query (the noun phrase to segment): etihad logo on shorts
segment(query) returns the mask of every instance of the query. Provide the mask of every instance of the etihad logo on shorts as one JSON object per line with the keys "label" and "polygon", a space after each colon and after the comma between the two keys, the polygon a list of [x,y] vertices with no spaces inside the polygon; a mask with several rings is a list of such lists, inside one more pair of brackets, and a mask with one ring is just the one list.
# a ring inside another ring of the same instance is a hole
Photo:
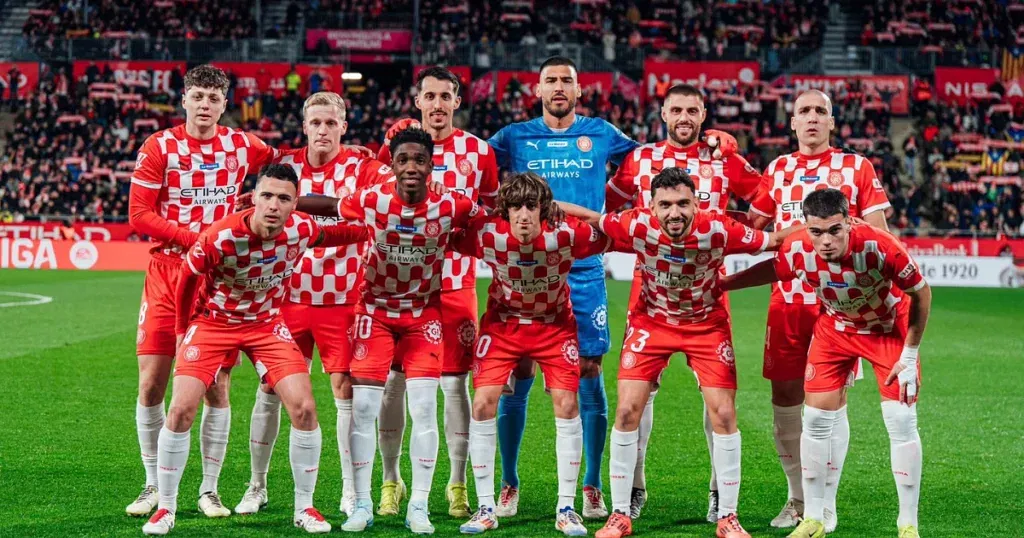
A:
{"label": "etihad logo on shorts", "polygon": [[266,291],[282,284],[283,282],[291,277],[294,271],[293,269],[288,269],[282,273],[245,279],[241,279],[247,290],[256,291]]}
{"label": "etihad logo on shorts", "polygon": [[558,284],[563,278],[559,275],[551,275],[546,277],[519,279],[510,279],[506,280],[513,291],[525,294],[533,294],[548,291],[552,285]]}

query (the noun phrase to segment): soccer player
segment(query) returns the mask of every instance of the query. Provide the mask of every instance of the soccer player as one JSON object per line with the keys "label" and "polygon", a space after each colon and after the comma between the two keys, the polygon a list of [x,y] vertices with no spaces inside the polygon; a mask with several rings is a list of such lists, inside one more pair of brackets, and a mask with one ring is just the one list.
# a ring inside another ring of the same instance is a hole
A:
{"label": "soccer player", "polygon": [[402,360],[412,421],[410,455],[413,465],[412,488],[405,523],[414,534],[430,534],[435,530],[428,517],[427,503],[436,461],[438,443],[436,397],[442,369],[442,329],[440,299],[442,268],[452,228],[465,227],[480,208],[469,198],[454,191],[439,195],[426,189],[433,169],[434,143],[429,134],[419,129],[404,129],[391,140],[392,160],[397,181],[364,189],[340,201],[339,214],[346,220],[363,223],[369,231],[371,246],[364,268],[363,298],[357,306],[352,353],[353,415],[351,440],[356,506],[342,530],[358,532],[373,524],[372,502],[370,494],[372,466],[376,449],[374,426],[381,406],[385,382],[398,348],[403,351]]}
{"label": "soccer player", "polygon": [[[444,335],[440,384],[444,398],[444,431],[450,462],[450,475],[446,491],[450,515],[454,517],[470,517],[466,483],[466,468],[469,446],[470,403],[467,379],[472,361],[477,326],[476,259],[448,249],[445,256],[441,285],[440,304],[443,311],[442,327]],[[430,67],[419,73],[416,82],[418,93],[414,101],[421,114],[421,121],[401,120],[389,130],[388,139],[407,127],[424,125],[434,142],[432,181],[475,200],[487,207],[493,207],[498,185],[498,170],[494,152],[484,140],[453,126],[454,114],[461,104],[458,77],[444,67]],[[384,391],[381,410],[378,420],[380,449],[383,465],[383,482],[378,510],[378,515],[393,515],[398,513],[400,503],[405,494],[405,484],[400,475],[399,462],[405,427],[405,374],[397,363],[389,375]],[[390,149],[387,140],[377,157],[383,162],[391,163]]]}
{"label": "soccer player", "polygon": [[540,364],[552,399],[555,417],[555,438],[558,485],[555,527],[568,536],[585,536],[587,531],[574,507],[583,441],[577,398],[579,379],[579,352],[575,319],[569,300],[568,276],[574,261],[603,252],[610,244],[608,238],[585,223],[570,217],[560,224],[553,223],[552,192],[541,176],[528,172],[515,175],[503,182],[498,195],[496,215],[475,219],[468,230],[459,233],[453,243],[453,248],[482,259],[494,269],[494,279],[489,287],[487,311],[481,322],[474,367],[473,419],[470,426],[470,447],[479,505],[478,511],[459,529],[464,533],[480,533],[498,526],[495,508],[494,466],[497,429],[495,417],[500,396],[509,375],[521,358],[528,357]]}
{"label": "soccer player", "polygon": [[[699,141],[700,128],[707,117],[703,95],[698,88],[685,84],[678,84],[669,89],[662,106],[661,114],[669,135],[666,140],[641,146],[625,157],[606,189],[606,211],[616,211],[629,201],[636,207],[651,207],[651,181],[662,170],[673,167],[683,168],[695,181],[698,209],[723,214],[727,212],[730,194],[748,200],[753,198],[762,179],[761,174],[741,157],[723,148],[735,142],[721,144],[722,137],[732,139],[731,135],[715,130],[709,130],[705,133],[709,139],[719,138],[715,144]],[[657,390],[657,382],[640,420],[637,465],[631,497],[630,515],[632,519],[638,518],[647,498],[645,468],[646,449],[653,426],[653,405]],[[711,464],[708,519],[712,524],[718,521],[718,500],[717,479],[713,463],[714,446],[710,416],[705,406],[704,423]],[[639,265],[634,275],[630,301],[631,308],[637,304],[642,286],[642,272]]]}
{"label": "soccer player", "polygon": [[[535,94],[542,101],[543,117],[506,126],[487,141],[495,151],[500,166],[512,172],[534,172],[547,179],[556,199],[573,203],[595,211],[603,211],[607,162],[617,163],[639,145],[603,119],[576,116],[576,101],[582,93],[575,64],[570,59],[556,56],[546,60],[541,66]],[[577,260],[569,276],[571,300],[577,322],[581,359],[579,396],[584,435],[585,460],[583,517],[602,518],[607,516],[602,490],[600,471],[607,433],[607,402],[601,368],[601,359],[611,346],[607,322],[607,298],[602,256]],[[518,454],[525,426],[528,396],[534,380],[535,366],[532,360],[526,359],[513,371],[512,394],[501,397],[497,417],[503,484],[496,512],[502,518],[517,514],[519,494]]]}
{"label": "soccer player", "polygon": [[[361,260],[365,252],[365,244],[351,244],[343,248],[323,247],[306,250],[297,264],[290,282],[289,296],[282,309],[284,319],[305,358],[312,360],[314,345],[319,349],[324,371],[329,374],[337,410],[337,436],[343,480],[341,511],[350,515],[355,503],[349,442],[352,407],[352,397],[349,367],[351,355],[350,340],[359,285]],[[299,180],[299,195],[304,196],[343,197],[361,188],[392,180],[394,176],[386,165],[340,145],[347,128],[345,103],[341,96],[332,92],[318,92],[308,97],[303,106],[303,128],[307,138],[307,146],[283,152],[275,161],[293,168]],[[250,445],[252,473],[248,488],[234,511],[239,514],[254,514],[267,504],[267,474],[274,446],[279,432],[281,399],[264,383],[258,390],[250,424]],[[336,224],[337,217],[313,217],[319,225]]]}
{"label": "soccer player", "polygon": [[747,227],[723,215],[697,209],[694,182],[682,168],[667,168],[656,175],[651,184],[652,206],[603,215],[567,206],[566,211],[594,222],[619,245],[629,245],[637,255],[643,275],[640,304],[629,313],[618,375],[618,401],[611,441],[610,473],[613,511],[604,528],[597,533],[598,538],[618,538],[632,534],[632,522],[629,515],[634,474],[637,460],[639,421],[653,386],[675,352],[683,352],[696,375],[712,421],[719,496],[718,538],[750,538],[736,518],[740,483],[741,439],[735,411],[736,372],[729,315],[720,303],[719,270],[726,254],[757,253],[777,247],[786,233],[768,234]]}
{"label": "soccer player", "polygon": [[[164,398],[175,351],[174,325],[175,313],[174,292],[182,259],[200,233],[232,211],[246,175],[271,161],[274,151],[253,135],[217,124],[225,109],[229,81],[223,71],[210,65],[201,65],[188,71],[184,79],[185,89],[181,102],[187,116],[184,124],[152,134],[140,149],[131,181],[129,212],[131,224],[139,233],[149,235],[155,242],[145,280],[138,322],[137,349],[139,372],[139,395],[136,411],[136,424],[142,459],[146,472],[146,484],[137,499],[125,508],[133,516],[146,516],[157,506],[157,441],[165,421]],[[229,373],[235,357],[229,357],[206,396],[200,427],[203,477],[200,488],[199,509],[209,517],[226,517],[232,512],[222,504],[217,490],[218,480],[226,449],[230,424]]]}
{"label": "soccer player", "polygon": [[321,451],[321,435],[307,365],[279,311],[295,264],[306,247],[337,247],[366,239],[365,229],[346,225],[321,227],[308,215],[293,211],[297,200],[298,178],[289,166],[269,165],[262,170],[257,181],[254,208],[222,218],[201,234],[180,268],[175,295],[177,362],[171,402],[158,442],[158,467],[159,509],[142,528],[146,535],[166,535],[175,525],[178,488],[189,455],[190,431],[201,396],[215,383],[225,360],[245,350],[261,379],[279,395],[291,418],[290,457],[295,485],[294,524],[310,533],[327,533],[332,528],[312,505]]}
{"label": "soccer player", "polygon": [[[805,221],[801,203],[808,194],[816,189],[837,188],[848,198],[851,216],[860,218],[883,231],[887,230],[885,211],[890,204],[869,160],[862,156],[829,146],[830,133],[834,128],[831,99],[817,89],[799,94],[794,104],[791,126],[798,140],[797,153],[780,156],[769,164],[761,187],[751,205],[748,215],[753,227],[760,230],[774,221],[776,231]],[[788,484],[788,500],[771,525],[780,528],[795,527],[803,510],[800,440],[802,427],[801,408],[804,401],[804,373],[814,325],[820,315],[820,304],[812,289],[797,279],[774,284],[769,307],[765,343],[763,376],[771,381],[775,443]],[[849,442],[849,426],[845,403],[836,411],[829,470],[824,521],[829,533],[837,527],[835,498]]]}
{"label": "soccer player", "polygon": [[826,484],[837,415],[843,404],[843,390],[860,356],[872,363],[880,389],[882,414],[890,438],[891,466],[899,498],[898,537],[917,538],[918,510],[922,464],[922,449],[917,427],[916,404],[920,382],[919,348],[930,311],[931,291],[916,264],[902,245],[884,229],[851,220],[848,195],[834,188],[813,191],[803,200],[802,209],[807,228],[788,237],[775,258],[725,279],[723,287],[735,289],[797,279],[814,291],[826,311],[815,323],[804,378],[806,396],[801,441],[805,506],[802,520],[790,538],[821,538],[825,536]]}

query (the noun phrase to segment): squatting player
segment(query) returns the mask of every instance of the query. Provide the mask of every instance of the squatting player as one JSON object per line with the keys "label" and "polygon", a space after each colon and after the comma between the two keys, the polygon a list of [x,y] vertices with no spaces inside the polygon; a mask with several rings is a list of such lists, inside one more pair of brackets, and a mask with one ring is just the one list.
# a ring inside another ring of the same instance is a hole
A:
{"label": "squatting player", "polygon": [[[791,126],[798,140],[797,153],[780,156],[769,164],[761,187],[748,212],[753,227],[761,229],[774,221],[776,231],[805,221],[801,204],[808,193],[818,189],[837,188],[848,198],[851,214],[882,230],[887,230],[885,211],[890,204],[869,160],[859,155],[830,147],[830,133],[834,128],[831,99],[816,89],[799,94],[794,104]],[[772,527],[786,528],[796,526],[803,509],[800,447],[801,409],[804,399],[803,377],[814,326],[820,315],[820,304],[812,289],[798,280],[781,281],[773,286],[766,328],[763,375],[771,381],[775,443],[789,486],[788,500],[779,514],[771,523]],[[836,411],[826,498],[825,523],[829,533],[837,526],[836,494],[849,442],[849,426],[845,403]]]}
{"label": "squatting player", "polygon": [[815,190],[802,201],[806,228],[789,236],[774,258],[724,280],[723,288],[736,289],[796,278],[813,290],[827,313],[815,322],[804,379],[805,400],[801,442],[805,506],[802,520],[790,538],[821,538],[825,536],[826,483],[836,416],[843,403],[843,389],[860,356],[872,363],[881,393],[882,415],[890,437],[891,467],[897,488],[899,507],[897,522],[899,538],[917,538],[918,510],[922,464],[922,449],[917,427],[916,401],[920,382],[919,348],[930,311],[931,291],[915,262],[900,243],[883,229],[850,220],[848,195],[836,189]]}
{"label": "squatting player", "polygon": [[[576,101],[582,93],[575,64],[566,57],[551,57],[541,65],[535,95],[542,100],[543,117],[505,127],[487,141],[496,152],[499,166],[512,172],[536,172],[548,181],[556,199],[577,204],[595,211],[603,210],[607,162],[619,163],[623,157],[639,145],[603,119],[576,116]],[[610,341],[607,320],[607,298],[602,256],[595,256],[575,262],[569,277],[571,300],[578,324],[581,376],[579,394],[586,461],[584,488],[583,517],[602,518],[607,515],[602,493],[600,471],[607,430],[607,402],[601,368],[601,358],[609,351]],[[496,512],[500,516],[512,516],[517,513],[519,480],[517,469],[518,454],[525,426],[527,398],[533,383],[535,365],[527,359],[513,373],[513,394],[501,397],[498,413],[498,431],[502,462],[503,486]]]}
{"label": "squatting player", "polygon": [[180,268],[175,292],[177,356],[173,391],[166,422],[158,438],[158,467],[159,509],[142,528],[146,535],[166,535],[175,525],[178,488],[190,452],[190,429],[203,394],[218,380],[217,374],[227,359],[245,350],[261,379],[279,395],[291,418],[290,458],[295,486],[294,524],[310,533],[327,533],[332,528],[312,505],[321,451],[321,436],[307,365],[279,311],[295,264],[306,247],[336,247],[367,239],[362,227],[344,225],[321,227],[308,215],[293,211],[297,201],[298,178],[290,167],[271,164],[260,171],[254,198],[255,207],[219,220],[201,234]]}
{"label": "squatting player", "polygon": [[[449,250],[445,255],[440,299],[443,312],[443,346],[441,387],[444,398],[444,431],[450,462],[450,476],[446,491],[450,515],[454,517],[470,517],[466,483],[466,468],[469,445],[470,404],[467,377],[471,366],[477,326],[476,262],[474,258]],[[388,139],[409,126],[424,127],[434,141],[432,180],[492,208],[498,187],[498,170],[494,152],[486,142],[470,133],[454,128],[453,117],[461,103],[458,77],[444,67],[429,67],[418,74],[416,84],[418,92],[414,102],[422,114],[419,122],[409,119],[399,121],[389,130]],[[378,424],[380,449],[383,465],[383,480],[378,515],[397,514],[406,489],[398,470],[405,425],[405,375],[396,364],[386,382]],[[392,162],[387,139],[378,156],[383,163]]]}
{"label": "squatting player", "polygon": [[577,399],[579,379],[579,354],[575,319],[569,299],[568,276],[574,261],[603,252],[610,244],[608,238],[585,223],[571,217],[558,225],[551,221],[554,210],[551,189],[540,176],[529,172],[514,175],[503,183],[499,191],[495,216],[475,218],[468,229],[453,237],[453,248],[481,259],[493,267],[494,279],[489,287],[487,311],[482,319],[474,366],[474,384],[473,419],[470,426],[470,444],[479,508],[472,518],[459,529],[464,533],[480,533],[498,526],[495,508],[494,468],[497,428],[495,417],[500,396],[509,375],[521,358],[529,358],[540,364],[552,399],[555,417],[555,443],[558,484],[555,526],[567,536],[584,536],[588,532],[574,509],[583,439]]}
{"label": "squatting player", "polygon": [[[125,508],[133,516],[146,516],[157,506],[157,440],[165,422],[164,399],[175,350],[174,320],[175,316],[174,292],[182,259],[202,231],[232,212],[246,175],[271,161],[274,151],[253,135],[217,124],[225,109],[229,82],[223,71],[210,65],[201,65],[188,71],[184,78],[185,93],[181,96],[187,119],[184,124],[155,133],[146,140],[139,152],[131,181],[129,211],[131,224],[138,233],[149,235],[156,241],[146,275],[138,322],[137,349],[139,372],[139,395],[136,411],[136,424],[142,459],[146,472],[146,485],[136,500]],[[209,517],[227,517],[231,512],[221,502],[216,488],[226,449],[230,425],[229,372],[235,357],[229,357],[206,398],[200,427],[203,477],[200,487],[199,510]]]}
{"label": "squatting player", "polygon": [[[725,148],[734,145],[731,135],[715,130],[706,131],[707,138],[720,140],[714,145],[699,141],[700,128],[707,116],[703,95],[697,87],[679,83],[668,90],[660,112],[666,125],[668,136],[666,140],[641,146],[624,158],[615,175],[608,183],[606,191],[606,211],[616,211],[629,201],[636,207],[651,207],[651,182],[658,173],[667,168],[676,167],[685,169],[695,183],[698,209],[723,214],[727,212],[730,194],[749,200],[753,198],[761,181],[761,174],[740,156]],[[637,519],[647,498],[645,470],[646,449],[653,425],[653,405],[657,390],[657,384],[644,410],[639,429],[639,451],[632,490],[630,516]],[[708,521],[714,523],[718,520],[718,499],[717,480],[713,464],[713,435],[709,413],[705,407],[704,424],[712,470],[710,482]],[[639,266],[635,272],[629,305],[636,305],[642,288],[642,272]],[[728,312],[728,305],[723,295],[723,305]],[[716,159],[716,151],[722,151]]]}
{"label": "squatting player", "polygon": [[604,528],[597,533],[598,538],[619,538],[633,533],[629,514],[634,471],[637,461],[639,420],[653,387],[674,353],[682,352],[695,373],[712,421],[719,496],[717,531],[718,538],[750,538],[736,518],[740,483],[741,441],[735,411],[736,373],[729,315],[721,304],[720,268],[727,254],[759,253],[779,246],[783,234],[769,234],[746,227],[724,215],[697,209],[694,182],[682,168],[668,168],[657,174],[651,184],[651,207],[601,215],[567,206],[567,211],[597,223],[618,245],[629,245],[637,255],[643,276],[640,304],[629,313],[619,369],[616,420],[611,436],[610,474],[613,512]]}
{"label": "squatting player", "polygon": [[395,181],[365,189],[343,199],[338,206],[341,218],[364,225],[370,236],[370,253],[364,265],[363,298],[357,305],[352,354],[353,413],[351,446],[357,507],[342,527],[345,531],[360,532],[373,523],[372,502],[370,494],[372,466],[377,446],[374,425],[380,409],[384,385],[398,348],[404,351],[402,358],[412,422],[409,453],[412,461],[412,489],[405,522],[412,532],[426,535],[435,531],[428,518],[427,503],[437,456],[438,443],[436,397],[442,369],[442,333],[440,299],[442,267],[452,228],[465,227],[480,208],[469,198],[453,191],[442,194],[428,192],[427,184],[433,169],[433,140],[424,130],[409,128],[398,133],[391,141]]}
{"label": "squatting player", "polygon": [[[304,356],[311,360],[314,344],[319,350],[324,371],[329,374],[337,411],[337,436],[343,480],[341,510],[349,515],[354,507],[355,500],[349,444],[352,404],[349,366],[351,354],[350,343],[365,243],[342,247],[320,247],[306,250],[291,277],[288,299],[282,308],[285,321]],[[343,197],[361,188],[392,180],[394,176],[387,166],[356,151],[342,146],[341,139],[347,129],[345,102],[341,96],[332,92],[318,92],[308,97],[303,106],[303,129],[307,138],[306,147],[284,151],[275,161],[293,168],[299,180],[299,196]],[[281,401],[265,383],[258,390],[250,424],[250,447],[252,474],[246,491],[234,512],[240,514],[254,514],[267,504],[267,474],[274,445],[279,434]],[[337,217],[313,217],[319,225],[337,224]]]}

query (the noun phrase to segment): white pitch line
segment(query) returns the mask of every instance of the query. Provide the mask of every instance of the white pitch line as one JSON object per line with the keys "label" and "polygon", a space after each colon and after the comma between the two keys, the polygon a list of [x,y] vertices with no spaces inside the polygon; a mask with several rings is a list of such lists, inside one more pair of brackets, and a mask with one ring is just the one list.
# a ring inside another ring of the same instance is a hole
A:
{"label": "white pitch line", "polygon": [[35,294],[16,292],[0,291],[0,295],[4,295],[30,299],[29,301],[11,302],[0,303],[0,308],[20,306],[29,306],[46,304],[53,301],[53,297]]}

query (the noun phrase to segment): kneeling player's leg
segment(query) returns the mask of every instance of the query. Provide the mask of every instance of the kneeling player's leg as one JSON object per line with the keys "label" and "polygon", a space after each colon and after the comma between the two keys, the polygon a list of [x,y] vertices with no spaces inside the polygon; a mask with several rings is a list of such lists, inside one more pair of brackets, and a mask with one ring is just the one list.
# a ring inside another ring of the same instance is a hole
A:
{"label": "kneeling player's leg", "polygon": [[281,400],[267,384],[260,384],[256,393],[255,403],[251,414],[250,431],[251,476],[250,485],[265,488],[267,484],[267,475],[274,446],[279,433],[280,423]]}
{"label": "kneeling player's leg", "polygon": [[[200,428],[200,447],[202,459],[203,478],[199,490],[200,496],[210,493],[215,499],[215,505],[219,505],[218,484],[229,437],[231,420],[230,395],[230,372],[238,357],[228,357],[217,375],[216,382],[207,391],[204,398],[204,405]],[[203,511],[209,516],[222,517],[230,515],[230,511],[220,506],[214,506]]]}
{"label": "kneeling player's leg", "polygon": [[638,452],[638,432],[639,422],[652,388],[650,381],[640,379],[624,378],[620,377],[618,384],[618,399],[615,422],[611,435],[610,461],[609,470],[612,501],[613,511],[629,514],[633,479]]}
{"label": "kneeling player's leg", "polygon": [[607,297],[603,266],[572,271],[569,276],[570,294],[577,325],[581,359],[581,377],[579,391],[580,410],[584,432],[584,451],[587,466],[583,485],[601,490],[601,465],[608,432],[608,407],[604,381],[601,368],[601,358],[610,350],[610,335],[607,323]]}
{"label": "kneeling player's leg", "polygon": [[514,488],[519,488],[518,463],[519,451],[525,429],[529,394],[535,379],[536,364],[530,359],[522,359],[511,374],[514,379],[513,393],[509,395],[502,395],[499,401],[497,416],[498,439],[502,462],[502,482]]}
{"label": "kneeling player's leg", "polygon": [[476,341],[477,323],[477,300],[475,287],[441,293],[441,301],[443,312],[443,332],[446,337],[443,342],[441,387],[444,397],[444,428],[450,463],[449,486],[464,487],[466,480],[466,465],[468,453],[468,433],[471,405],[468,387],[468,375],[473,359],[473,348]]}
{"label": "kneeling player's leg", "polygon": [[425,511],[436,464],[439,440],[437,417],[437,394],[442,365],[442,327],[439,313],[424,312],[427,320],[404,329],[401,340],[406,352],[403,358],[403,364],[407,377],[407,389],[412,426],[409,452],[413,470],[412,490],[409,507],[422,505]]}
{"label": "kneeling player's leg", "polygon": [[336,433],[341,465],[343,501],[347,496],[354,500],[354,488],[351,449],[350,442],[351,438],[353,409],[351,376],[347,373],[330,373],[330,380],[337,410],[336,423]]}
{"label": "kneeling player's leg", "polygon": [[[136,407],[136,427],[141,456],[146,475],[146,487],[157,487],[157,443],[166,418],[164,401],[166,389],[173,363],[173,343],[170,355],[138,355],[139,375],[139,395]],[[152,509],[151,504],[148,508],[133,515],[143,515]]]}
{"label": "kneeling player's leg", "polygon": [[575,512],[574,502],[577,490],[580,463],[583,453],[583,427],[577,400],[580,381],[577,365],[579,357],[575,331],[552,329],[537,339],[549,343],[550,353],[537,359],[543,372],[546,385],[550,390],[554,411],[556,427],[556,459],[559,484],[556,511],[558,515],[557,524],[563,527],[563,532],[568,532],[565,527],[571,527],[575,531],[583,530],[581,522]]}
{"label": "kneeling player's leg", "polygon": [[[371,509],[371,475],[377,440],[374,430],[379,413],[389,369],[395,354],[395,340],[386,322],[367,314],[362,304],[356,307],[351,369],[353,402],[352,417],[351,449],[353,469],[353,480],[356,496],[356,514],[365,508],[367,512]],[[372,521],[372,514],[360,514],[360,520]]]}
{"label": "kneeling player's leg", "polygon": [[355,497],[353,484],[350,445],[352,410],[352,388],[350,375],[352,342],[355,314],[355,305],[333,305],[310,308],[318,318],[310,323],[310,332],[319,350],[324,372],[328,374],[337,411],[336,416],[336,434],[339,451],[342,480],[342,511],[349,515],[354,508]]}

